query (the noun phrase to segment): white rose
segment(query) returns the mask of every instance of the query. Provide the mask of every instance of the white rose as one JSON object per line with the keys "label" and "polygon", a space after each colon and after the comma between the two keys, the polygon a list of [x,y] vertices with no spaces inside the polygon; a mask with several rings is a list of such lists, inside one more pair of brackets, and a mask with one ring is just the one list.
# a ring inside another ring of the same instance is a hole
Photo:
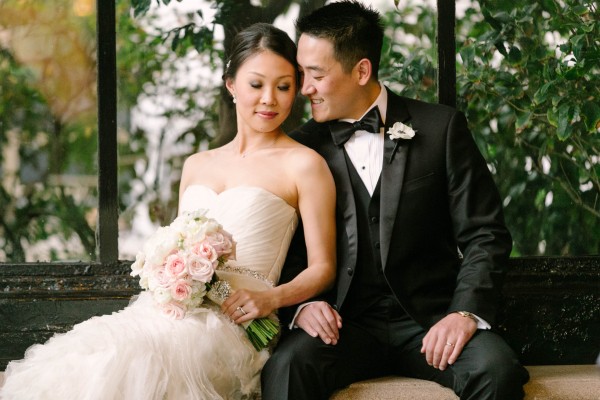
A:
{"label": "white rose", "polygon": [[146,257],[149,263],[153,265],[162,265],[167,256],[177,249],[179,239],[179,235],[175,232],[167,230],[162,230],[160,235],[159,235],[147,243],[151,246],[146,250]]}
{"label": "white rose", "polygon": [[130,274],[132,276],[137,276],[141,275],[145,261],[145,254],[141,251],[136,255],[136,259],[134,263],[132,263],[131,268],[132,270]]}
{"label": "white rose", "polygon": [[153,296],[155,300],[158,304],[167,304],[171,299],[171,295],[170,290],[169,288],[161,287],[160,286],[155,288],[153,292]]}

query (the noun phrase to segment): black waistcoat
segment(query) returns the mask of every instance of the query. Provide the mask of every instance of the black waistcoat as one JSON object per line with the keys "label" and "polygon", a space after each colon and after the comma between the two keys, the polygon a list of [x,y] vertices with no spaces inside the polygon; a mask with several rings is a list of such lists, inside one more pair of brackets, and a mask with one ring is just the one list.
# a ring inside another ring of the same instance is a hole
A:
{"label": "black waistcoat", "polygon": [[384,303],[389,305],[390,299],[394,298],[383,273],[380,249],[380,190],[381,180],[379,180],[372,196],[371,196],[347,155],[346,156],[346,163],[348,167],[356,205],[358,238],[357,255],[357,263],[350,288],[341,310],[342,317],[355,317],[370,309],[380,306]]}

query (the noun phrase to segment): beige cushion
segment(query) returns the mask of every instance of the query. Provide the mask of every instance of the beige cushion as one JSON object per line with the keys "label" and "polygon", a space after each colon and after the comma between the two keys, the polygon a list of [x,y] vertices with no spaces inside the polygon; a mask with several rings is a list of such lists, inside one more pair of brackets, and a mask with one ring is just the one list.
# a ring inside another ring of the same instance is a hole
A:
{"label": "beige cushion", "polygon": [[530,373],[530,382],[525,386],[526,398],[528,400],[596,400],[600,400],[600,368],[595,365],[559,365],[555,366],[536,366],[527,368]]}
{"label": "beige cushion", "polygon": [[[594,365],[559,365],[555,366],[533,366],[527,367],[531,378],[529,383],[525,386],[526,400],[600,400],[600,369]],[[455,400],[459,398],[450,390],[435,383],[422,380],[400,377],[385,377],[377,379],[355,383],[337,392],[330,398],[333,400]],[[0,387],[3,381],[3,375],[0,371]]]}
{"label": "beige cushion", "polygon": [[[600,400],[600,369],[594,365],[559,365],[555,366],[527,366],[531,378],[525,387],[526,400]],[[354,383],[348,387],[337,392],[331,398],[331,400],[449,400],[455,400],[459,399],[451,390],[435,383],[422,380],[400,377],[385,377],[377,379]]]}

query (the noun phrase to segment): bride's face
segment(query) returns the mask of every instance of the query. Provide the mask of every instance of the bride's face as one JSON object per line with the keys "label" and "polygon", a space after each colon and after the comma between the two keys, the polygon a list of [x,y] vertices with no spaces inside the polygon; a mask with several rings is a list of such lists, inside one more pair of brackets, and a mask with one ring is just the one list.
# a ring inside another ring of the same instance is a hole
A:
{"label": "bride's face", "polygon": [[295,99],[296,93],[295,69],[286,59],[270,51],[265,50],[247,59],[239,68],[234,80],[227,82],[227,87],[236,100],[237,119],[238,131],[271,132],[279,128],[289,114]]}

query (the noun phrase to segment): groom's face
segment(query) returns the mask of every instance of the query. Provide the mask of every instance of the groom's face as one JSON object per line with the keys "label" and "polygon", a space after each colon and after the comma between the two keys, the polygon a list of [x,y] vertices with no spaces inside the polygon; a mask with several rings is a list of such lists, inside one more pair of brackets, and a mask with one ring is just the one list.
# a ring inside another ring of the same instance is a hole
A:
{"label": "groom's face", "polygon": [[297,58],[302,76],[302,84],[301,93],[306,96],[310,101],[313,118],[318,122],[324,122],[337,119],[348,118],[359,119],[365,110],[358,108],[356,98],[358,85],[356,71],[354,70],[349,73],[344,72],[341,63],[335,59],[333,45],[329,40],[302,34],[299,40]]}

